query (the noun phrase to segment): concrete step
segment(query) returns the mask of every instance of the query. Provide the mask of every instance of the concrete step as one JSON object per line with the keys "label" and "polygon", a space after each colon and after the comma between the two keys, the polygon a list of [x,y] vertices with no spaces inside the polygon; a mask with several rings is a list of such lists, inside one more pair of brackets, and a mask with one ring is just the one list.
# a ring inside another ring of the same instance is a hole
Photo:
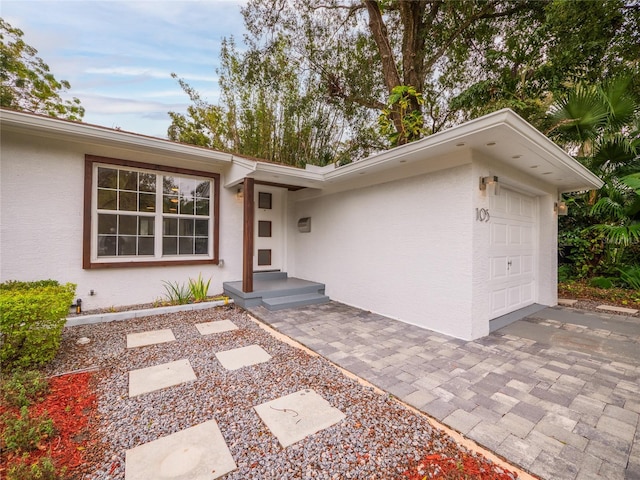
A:
{"label": "concrete step", "polygon": [[329,297],[321,293],[305,293],[303,294],[291,295],[275,297],[263,298],[262,303],[268,310],[273,311],[302,306],[329,302]]}

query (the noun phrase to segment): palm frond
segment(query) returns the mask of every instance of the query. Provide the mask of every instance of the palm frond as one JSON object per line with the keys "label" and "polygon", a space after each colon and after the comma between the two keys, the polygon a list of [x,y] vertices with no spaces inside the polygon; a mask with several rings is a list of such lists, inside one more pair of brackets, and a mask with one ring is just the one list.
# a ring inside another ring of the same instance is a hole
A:
{"label": "palm frond", "polygon": [[635,222],[628,225],[616,225],[600,224],[589,227],[589,230],[594,230],[602,233],[604,235],[606,243],[623,246],[627,246],[640,243],[640,222]]}
{"label": "palm frond", "polygon": [[597,88],[579,85],[551,108],[550,117],[554,126],[552,130],[556,129],[563,132],[569,137],[584,143],[588,139],[596,137],[598,130],[605,126],[608,120],[608,108]]}
{"label": "palm frond", "polygon": [[624,210],[624,206],[613,198],[607,196],[599,199],[591,208],[590,215],[606,219],[612,221],[619,221],[625,219],[626,217]]}

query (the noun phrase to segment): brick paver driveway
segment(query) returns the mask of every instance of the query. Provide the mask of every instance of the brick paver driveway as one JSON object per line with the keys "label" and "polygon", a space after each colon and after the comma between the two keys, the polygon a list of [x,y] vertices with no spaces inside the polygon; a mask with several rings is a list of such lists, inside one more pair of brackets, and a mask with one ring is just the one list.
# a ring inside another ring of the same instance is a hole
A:
{"label": "brick paver driveway", "polygon": [[547,308],[477,341],[462,341],[334,302],[328,304],[271,312],[261,307],[250,309],[255,316],[339,365],[442,422],[528,471],[545,479],[640,479],[640,318],[594,314],[559,308]]}

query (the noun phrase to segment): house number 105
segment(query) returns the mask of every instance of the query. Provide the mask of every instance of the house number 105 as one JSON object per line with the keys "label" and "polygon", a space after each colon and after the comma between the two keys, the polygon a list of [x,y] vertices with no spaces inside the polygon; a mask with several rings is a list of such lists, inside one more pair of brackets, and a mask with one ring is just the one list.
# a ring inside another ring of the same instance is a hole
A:
{"label": "house number 105", "polygon": [[476,208],[476,221],[485,222],[489,222],[490,218],[489,210],[485,208]]}

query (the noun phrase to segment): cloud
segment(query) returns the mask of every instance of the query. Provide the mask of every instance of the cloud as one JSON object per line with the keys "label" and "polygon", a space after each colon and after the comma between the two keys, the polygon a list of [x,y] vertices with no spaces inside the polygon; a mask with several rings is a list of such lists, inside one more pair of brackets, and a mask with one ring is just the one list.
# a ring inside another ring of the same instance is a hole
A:
{"label": "cloud", "polygon": [[[152,68],[138,67],[92,67],[85,69],[85,73],[96,75],[113,76],[136,77],[147,77],[159,79],[167,79],[171,78],[171,72],[164,70],[160,70]],[[188,73],[186,74],[180,74],[179,77],[188,80],[217,82],[219,77],[192,73]]]}

